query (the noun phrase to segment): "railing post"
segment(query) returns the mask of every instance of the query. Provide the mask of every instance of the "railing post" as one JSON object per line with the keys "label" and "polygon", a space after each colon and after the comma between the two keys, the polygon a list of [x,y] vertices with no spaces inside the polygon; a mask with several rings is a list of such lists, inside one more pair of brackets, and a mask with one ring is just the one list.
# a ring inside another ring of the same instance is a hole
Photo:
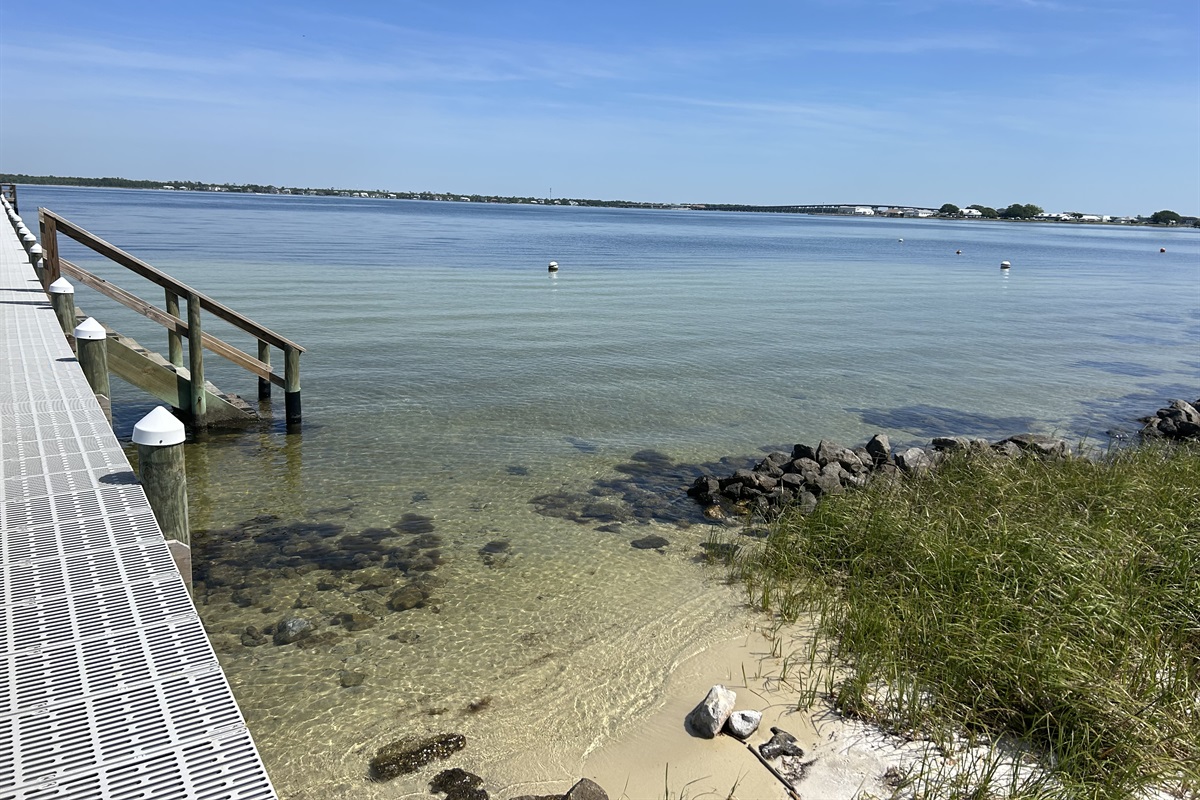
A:
{"label": "railing post", "polygon": [[74,289],[71,283],[64,278],[60,278],[48,287],[51,303],[64,334],[72,335],[75,325]]}
{"label": "railing post", "polygon": [[187,298],[188,330],[188,348],[190,379],[190,409],[194,426],[203,427],[206,411],[206,403],[204,387],[203,352],[201,322],[201,310],[199,298],[195,293],[189,293]]}
{"label": "railing post", "polygon": [[41,237],[44,253],[43,285],[47,286],[61,277],[56,223],[54,219],[46,216],[40,208],[39,214]]}
{"label": "railing post", "polygon": [[134,427],[132,439],[137,446],[139,479],[182,578],[190,591],[192,584],[190,541],[184,447],[185,433],[183,424],[169,412],[165,406],[158,406],[141,419]]}
{"label": "railing post", "polygon": [[285,417],[287,426],[295,426],[301,423],[301,403],[299,365],[300,352],[296,348],[288,346],[284,348],[285,360]]}
{"label": "railing post", "polygon": [[[270,399],[271,395],[271,383],[269,379],[259,377],[258,382],[258,399],[261,401]],[[262,340],[258,340],[258,360],[269,367],[270,365],[270,344]]]}
{"label": "railing post", "polygon": [[91,317],[73,329],[77,347],[77,358],[88,383],[101,405],[110,426],[112,422],[111,397],[107,360],[106,338],[107,334],[103,326]]}
{"label": "railing post", "polygon": [[[168,329],[168,359],[171,364],[177,367],[183,366],[182,338],[176,330]],[[165,292],[165,309],[167,313],[176,319],[180,319],[179,295],[168,289]]]}

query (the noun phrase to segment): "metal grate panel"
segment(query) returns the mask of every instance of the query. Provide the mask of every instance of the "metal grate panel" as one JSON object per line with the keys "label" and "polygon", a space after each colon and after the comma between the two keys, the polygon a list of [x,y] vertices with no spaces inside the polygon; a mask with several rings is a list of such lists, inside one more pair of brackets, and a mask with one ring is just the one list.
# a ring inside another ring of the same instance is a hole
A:
{"label": "metal grate panel", "polygon": [[21,787],[10,793],[0,790],[0,800],[97,800],[101,798],[143,798],[147,800],[174,800],[185,797],[218,800],[269,800],[274,798],[252,742],[245,731],[231,731],[207,741],[191,743],[172,752],[159,753],[127,763],[120,763],[97,770]]}
{"label": "metal grate panel", "polygon": [[47,706],[66,698],[74,698],[119,690],[147,681],[147,675],[168,676],[177,673],[216,669],[212,651],[201,623],[195,616],[172,622],[160,622],[144,628],[133,628],[51,646],[31,648],[0,657],[0,674],[9,690],[0,697],[0,717],[24,709]]}
{"label": "metal grate panel", "polygon": [[105,762],[138,759],[193,741],[245,727],[231,695],[217,691],[224,683],[219,672],[175,675],[151,684],[38,709],[0,718],[0,790],[26,784],[58,779],[72,773],[93,769]]}

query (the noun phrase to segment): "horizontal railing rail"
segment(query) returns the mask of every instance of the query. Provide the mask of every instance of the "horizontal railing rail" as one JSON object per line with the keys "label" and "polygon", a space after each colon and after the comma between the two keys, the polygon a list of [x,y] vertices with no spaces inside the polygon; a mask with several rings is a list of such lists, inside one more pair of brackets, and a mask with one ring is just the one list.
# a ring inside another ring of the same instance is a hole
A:
{"label": "horizontal railing rail", "polygon": [[[167,329],[169,362],[176,367],[184,366],[183,341],[188,341],[188,385],[190,389],[190,410],[194,424],[205,425],[206,401],[202,351],[209,350],[257,376],[259,380],[259,400],[269,399],[272,384],[283,387],[285,395],[285,417],[289,427],[301,421],[299,365],[300,354],[306,351],[304,347],[217,301],[48,209],[40,208],[39,215],[43,245],[40,276],[46,290],[64,274],[95,290]],[[60,233],[159,287],[165,292],[165,310],[60,256],[58,233]],[[257,357],[201,330],[201,311],[206,311],[257,339]],[[271,365],[271,347],[279,348],[284,355],[283,375],[276,374]],[[186,300],[186,317],[180,314],[180,299]]]}
{"label": "horizontal railing rail", "polygon": [[72,223],[48,209],[39,209],[45,218],[53,220],[57,230],[70,238],[179,296],[186,297],[193,294],[199,298],[201,308],[208,311],[263,341],[281,349],[292,348],[301,353],[306,352],[304,347],[259,324],[210,297],[173,278],[154,267],[99,237]]}
{"label": "horizontal railing rail", "polygon": [[[189,327],[186,321],[156,307],[139,297],[98,276],[83,269],[74,263],[60,257],[59,261],[62,274],[74,279],[127,307],[181,337],[189,337]],[[285,385],[285,378],[273,372],[269,364],[261,361],[238,348],[202,330],[201,336],[203,347],[256,375],[281,387]]]}

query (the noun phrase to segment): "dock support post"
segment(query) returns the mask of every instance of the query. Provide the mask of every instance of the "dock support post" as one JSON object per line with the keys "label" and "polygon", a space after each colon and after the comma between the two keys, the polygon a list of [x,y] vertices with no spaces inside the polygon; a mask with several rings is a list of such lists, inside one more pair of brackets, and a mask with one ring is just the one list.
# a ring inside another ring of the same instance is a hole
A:
{"label": "dock support post", "polygon": [[[183,366],[182,336],[175,330],[168,329],[168,360],[174,366],[179,367]],[[165,296],[165,309],[168,314],[177,319],[180,319],[179,295],[167,289]]]}
{"label": "dock support post", "polygon": [[138,475],[159,526],[166,540],[179,572],[190,592],[192,585],[190,538],[184,449],[185,431],[183,424],[164,406],[158,406],[139,421],[134,427],[132,440],[137,445],[138,461]]}
{"label": "dock support post", "polygon": [[[271,383],[269,379],[259,377],[258,382],[258,399],[261,401],[270,399],[271,395]],[[270,344],[259,339],[257,356],[259,361],[270,367]]]}
{"label": "dock support post", "polygon": [[51,303],[64,334],[72,336],[75,325],[75,316],[74,291],[72,284],[64,278],[60,278],[49,286],[48,291]]}
{"label": "dock support post", "polygon": [[40,282],[43,278],[44,265],[43,262],[43,249],[40,244],[35,243],[30,248],[28,253],[31,266],[33,267],[36,276]]}
{"label": "dock support post", "polygon": [[286,423],[288,427],[298,426],[301,422],[301,402],[299,368],[300,351],[290,346],[284,348],[285,358],[285,411]]}
{"label": "dock support post", "polygon": [[188,330],[188,348],[190,379],[190,410],[195,427],[203,427],[206,410],[206,402],[204,390],[203,352],[199,297],[194,293],[189,293],[187,298]]}
{"label": "dock support post", "polygon": [[106,333],[104,327],[91,317],[73,329],[77,347],[77,358],[87,381],[100,403],[111,427],[112,422],[111,397],[107,362]]}

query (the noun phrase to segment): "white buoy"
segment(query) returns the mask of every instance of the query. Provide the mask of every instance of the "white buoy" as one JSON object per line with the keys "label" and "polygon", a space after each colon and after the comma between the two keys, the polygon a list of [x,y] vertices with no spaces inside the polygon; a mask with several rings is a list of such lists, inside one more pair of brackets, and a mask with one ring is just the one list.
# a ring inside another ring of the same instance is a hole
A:
{"label": "white buoy", "polygon": [[901,243],[905,242],[904,241],[904,240],[905,239],[901,238],[897,240]]}
{"label": "white buoy", "polygon": [[1008,269],[1012,266],[1011,265],[1009,261],[1005,260],[1006,261],[1002,261],[1000,265],[1001,269]]}
{"label": "white buoy", "polygon": [[548,271],[553,272],[558,271],[558,265],[556,261],[550,261],[548,267]]}

